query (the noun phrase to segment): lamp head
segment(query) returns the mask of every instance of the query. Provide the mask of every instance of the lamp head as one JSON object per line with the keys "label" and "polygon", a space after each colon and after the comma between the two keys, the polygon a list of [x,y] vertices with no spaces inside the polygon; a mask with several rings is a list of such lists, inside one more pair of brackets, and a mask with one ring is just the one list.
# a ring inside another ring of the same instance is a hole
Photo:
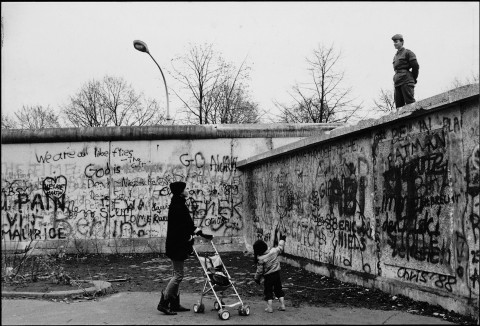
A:
{"label": "lamp head", "polygon": [[134,40],[133,43],[135,49],[142,52],[149,53],[148,47],[147,47],[146,43],[140,40]]}

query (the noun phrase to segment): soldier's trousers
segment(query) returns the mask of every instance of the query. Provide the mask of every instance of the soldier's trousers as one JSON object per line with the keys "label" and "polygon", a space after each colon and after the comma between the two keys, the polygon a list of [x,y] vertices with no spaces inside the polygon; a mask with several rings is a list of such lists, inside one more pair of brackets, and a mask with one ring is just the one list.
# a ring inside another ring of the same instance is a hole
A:
{"label": "soldier's trousers", "polygon": [[395,86],[394,97],[396,108],[397,108],[401,107],[407,104],[413,103],[415,102],[414,93],[414,85],[412,84],[404,84],[396,87]]}

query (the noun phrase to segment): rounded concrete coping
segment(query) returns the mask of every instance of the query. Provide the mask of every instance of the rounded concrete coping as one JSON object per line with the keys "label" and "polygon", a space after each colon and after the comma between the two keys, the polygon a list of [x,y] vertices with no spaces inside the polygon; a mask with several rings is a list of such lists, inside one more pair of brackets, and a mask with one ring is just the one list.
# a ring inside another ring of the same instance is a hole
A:
{"label": "rounded concrete coping", "polygon": [[62,298],[80,295],[85,295],[99,294],[103,295],[108,293],[111,288],[111,283],[106,281],[84,280],[79,280],[75,282],[92,283],[96,286],[83,289],[70,290],[64,291],[40,292],[20,292],[6,291],[2,291],[2,297],[24,297],[47,298]]}
{"label": "rounded concrete coping", "polygon": [[142,140],[165,140],[172,139],[176,140],[195,139],[247,138],[273,138],[308,137],[343,126],[343,123],[298,123],[294,124],[284,123],[269,123],[267,124],[232,124],[182,125],[178,124],[172,125],[140,126],[92,127],[78,127],[35,129],[2,129],[1,139],[3,144],[36,143],[67,142],[127,141]]}

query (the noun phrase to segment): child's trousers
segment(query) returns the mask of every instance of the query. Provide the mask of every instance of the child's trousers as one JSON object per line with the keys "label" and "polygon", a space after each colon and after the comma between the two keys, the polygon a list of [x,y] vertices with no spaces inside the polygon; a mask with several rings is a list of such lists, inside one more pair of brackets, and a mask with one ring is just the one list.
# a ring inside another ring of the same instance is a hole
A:
{"label": "child's trousers", "polygon": [[280,271],[277,271],[272,273],[264,275],[265,280],[264,281],[264,292],[265,298],[264,296],[265,301],[272,300],[273,300],[274,296],[274,293],[277,298],[284,297],[284,293],[282,289],[282,287],[280,275]]}

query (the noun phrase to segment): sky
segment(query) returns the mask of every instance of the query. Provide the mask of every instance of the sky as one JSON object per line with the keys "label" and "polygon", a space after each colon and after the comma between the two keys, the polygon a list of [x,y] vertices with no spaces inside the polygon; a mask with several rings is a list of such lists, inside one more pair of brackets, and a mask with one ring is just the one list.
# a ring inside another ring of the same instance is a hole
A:
{"label": "sky", "polygon": [[[134,50],[133,40],[142,40],[147,44],[151,54],[162,68],[169,88],[176,90],[178,86],[168,72],[172,70],[171,62],[175,57],[186,53],[190,44],[210,44],[227,60],[239,66],[245,58],[252,69],[250,75],[250,94],[261,109],[273,113],[278,113],[273,102],[293,103],[289,94],[294,84],[309,81],[306,59],[320,43],[342,51],[338,67],[345,72],[344,86],[352,89],[351,96],[366,108],[367,116],[381,89],[393,89],[393,74],[392,61],[395,51],[391,37],[398,33],[404,36],[404,46],[416,54],[420,68],[415,94],[416,101],[447,91],[455,78],[463,80],[479,73],[479,2],[455,2],[2,2],[1,113],[12,116],[24,106],[42,105],[57,110],[87,82],[93,79],[101,80],[105,75],[123,77],[137,91],[157,100],[162,107],[166,106],[165,88],[158,68],[147,54]],[[177,118],[180,111],[179,102],[170,90],[170,115]]]}

